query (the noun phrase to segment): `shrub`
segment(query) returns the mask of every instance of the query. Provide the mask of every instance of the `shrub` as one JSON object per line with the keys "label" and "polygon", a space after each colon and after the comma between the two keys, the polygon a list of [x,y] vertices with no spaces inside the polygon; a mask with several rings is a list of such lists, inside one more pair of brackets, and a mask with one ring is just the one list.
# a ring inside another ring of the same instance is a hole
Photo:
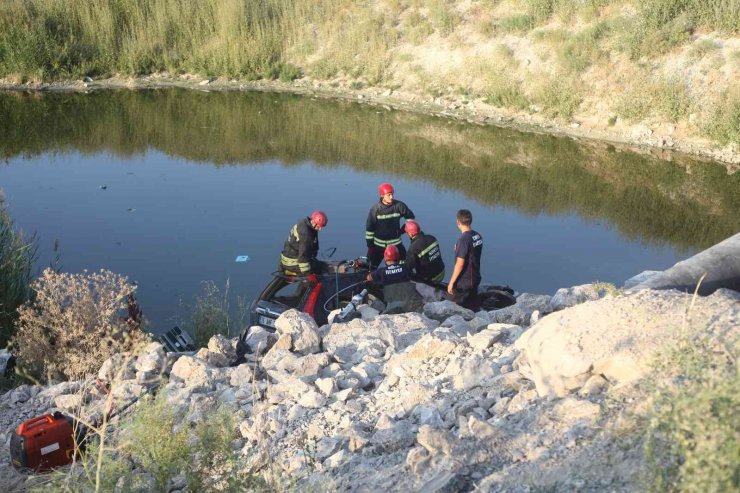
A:
{"label": "shrub", "polygon": [[693,60],[697,60],[715,52],[719,49],[719,45],[715,41],[707,39],[703,39],[695,43],[688,52],[688,56]]}
{"label": "shrub", "polygon": [[535,23],[532,16],[525,14],[521,14],[519,15],[514,15],[502,18],[498,24],[498,28],[504,32],[526,32],[533,28]]}
{"label": "shrub", "polygon": [[280,68],[279,75],[279,79],[283,82],[290,82],[303,76],[302,71],[299,67],[289,63],[283,63]]}
{"label": "shrub", "polygon": [[709,115],[702,124],[702,129],[705,134],[713,139],[723,143],[735,143],[740,144],[740,86],[736,86],[724,92],[714,103],[709,111]]}
{"label": "shrub", "polygon": [[229,291],[231,282],[227,279],[223,293],[212,281],[203,281],[203,292],[195,298],[195,303],[192,308],[191,319],[194,337],[197,347],[205,347],[212,336],[219,334],[229,336],[240,329],[236,324],[241,324],[247,315],[248,307],[245,299],[237,297],[237,318],[233,321],[230,314]]}
{"label": "shrub", "polygon": [[105,270],[95,273],[84,272],[79,274],[58,273],[47,268],[31,285],[35,295],[34,301],[18,308],[17,333],[13,340],[20,364],[36,377],[76,379],[95,372],[105,360],[114,354],[133,350],[148,339],[137,324],[128,323],[126,315],[128,297],[134,293],[135,287],[127,282],[126,278]]}
{"label": "shrub", "polygon": [[663,364],[670,367],[677,366],[677,371],[665,382],[657,384],[645,444],[647,457],[651,465],[651,481],[654,490],[692,492],[717,491],[737,491],[740,486],[740,473],[738,469],[738,452],[740,448],[740,375],[732,344],[725,346],[704,336],[690,340],[684,338],[664,358]]}
{"label": "shrub", "polygon": [[609,30],[606,23],[600,23],[575,35],[562,45],[558,50],[559,61],[561,66],[573,72],[580,72],[586,69],[590,66],[606,56],[606,52],[600,48],[599,43],[602,38],[607,34]]}
{"label": "shrub", "polygon": [[438,32],[439,31],[442,36],[447,36],[451,34],[461,19],[455,12],[451,11],[447,0],[430,0],[428,3],[429,15],[429,19]]}
{"label": "shrub", "polygon": [[532,99],[543,107],[543,113],[550,117],[558,117],[569,118],[574,114],[580,104],[581,99],[574,81],[566,77],[560,76],[555,77],[545,81],[533,92]]}
{"label": "shrub", "polygon": [[15,229],[12,219],[0,200],[0,347],[5,347],[12,336],[14,331],[14,324],[17,317],[17,308],[27,301],[31,293],[30,287],[32,266],[36,258],[38,245],[35,235],[24,237],[23,233]]}
{"label": "shrub", "polygon": [[506,75],[495,73],[488,76],[486,85],[483,92],[487,103],[499,107],[511,107],[519,109],[526,109],[529,105],[529,101],[517,82]]}
{"label": "shrub", "polygon": [[692,102],[685,84],[679,80],[672,79],[658,85],[656,92],[657,110],[672,122],[676,122],[679,120],[687,117],[692,106]]}

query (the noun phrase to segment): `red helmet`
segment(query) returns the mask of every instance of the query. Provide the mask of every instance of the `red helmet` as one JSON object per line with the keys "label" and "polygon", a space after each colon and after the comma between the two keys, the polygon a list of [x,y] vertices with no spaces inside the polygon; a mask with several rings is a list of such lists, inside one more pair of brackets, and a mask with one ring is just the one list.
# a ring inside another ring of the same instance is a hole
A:
{"label": "red helmet", "polygon": [[384,259],[387,261],[398,261],[400,257],[400,255],[398,249],[395,245],[390,245],[385,248],[384,253]]}
{"label": "red helmet", "polygon": [[393,186],[389,183],[388,182],[380,184],[378,189],[380,197],[381,196],[382,196],[389,193],[394,193],[394,191]]}
{"label": "red helmet", "polygon": [[406,221],[404,226],[404,230],[409,236],[416,235],[420,232],[420,227],[418,223],[412,220],[408,220],[410,221]]}
{"label": "red helmet", "polygon": [[323,211],[318,210],[313,212],[311,216],[311,220],[315,225],[323,228],[327,225],[328,219],[326,215]]}

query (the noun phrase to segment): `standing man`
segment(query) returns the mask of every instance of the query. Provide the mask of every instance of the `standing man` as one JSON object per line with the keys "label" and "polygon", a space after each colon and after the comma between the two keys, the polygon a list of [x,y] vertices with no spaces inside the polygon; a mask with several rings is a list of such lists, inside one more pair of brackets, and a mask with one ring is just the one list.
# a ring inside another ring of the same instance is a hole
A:
{"label": "standing man", "polygon": [[415,217],[413,213],[403,202],[394,200],[394,189],[390,183],[382,183],[378,189],[380,200],[372,206],[369,212],[366,224],[366,240],[368,249],[367,256],[371,266],[378,266],[383,258],[385,248],[392,245],[397,247],[402,261],[406,258],[406,251],[401,239],[402,232],[400,224],[400,218],[411,219]]}
{"label": "standing man", "polygon": [[316,259],[319,248],[318,232],[328,224],[328,218],[324,212],[317,210],[309,217],[305,218],[292,227],[285,242],[280,261],[279,270],[287,275],[306,275],[312,273],[320,273],[323,263]]}
{"label": "standing man", "polygon": [[407,254],[406,263],[408,266],[413,278],[417,278],[423,282],[439,282],[443,281],[445,274],[445,267],[442,259],[438,241],[434,236],[425,234],[420,228],[419,224],[412,220],[410,220],[405,223],[404,229],[411,241]]}
{"label": "standing man", "polygon": [[478,298],[478,288],[481,282],[480,265],[483,243],[481,235],[472,229],[472,213],[466,209],[462,209],[457,212],[457,226],[462,234],[455,244],[455,265],[448,286],[447,291],[456,303],[466,308],[476,311],[480,310],[480,302]]}
{"label": "standing man", "polygon": [[367,280],[377,282],[383,286],[384,301],[387,305],[383,313],[402,313],[414,311],[420,312],[423,308],[423,302],[414,285],[410,280],[408,265],[399,263],[399,250],[394,244],[385,248],[383,255],[386,265],[375,270],[368,274]]}

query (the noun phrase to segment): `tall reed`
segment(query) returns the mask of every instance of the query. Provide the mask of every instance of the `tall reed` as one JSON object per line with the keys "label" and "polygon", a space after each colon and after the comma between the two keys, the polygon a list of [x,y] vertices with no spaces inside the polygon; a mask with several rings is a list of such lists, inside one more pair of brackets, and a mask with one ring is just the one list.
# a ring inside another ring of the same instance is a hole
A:
{"label": "tall reed", "polygon": [[31,270],[37,254],[37,243],[35,235],[26,236],[20,231],[15,229],[12,219],[6,209],[0,203],[0,346],[4,348],[14,331],[14,324],[17,317],[17,308],[30,298],[30,293]]}

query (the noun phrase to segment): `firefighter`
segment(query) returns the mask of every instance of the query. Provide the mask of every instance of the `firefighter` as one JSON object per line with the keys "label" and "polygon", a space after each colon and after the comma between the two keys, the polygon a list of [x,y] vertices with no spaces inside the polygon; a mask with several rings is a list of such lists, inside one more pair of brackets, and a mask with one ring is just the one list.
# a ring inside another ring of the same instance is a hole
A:
{"label": "firefighter", "polygon": [[404,229],[411,241],[408,249],[406,261],[413,278],[426,283],[437,282],[443,281],[445,274],[445,266],[441,255],[438,241],[434,236],[425,234],[420,228],[419,224],[412,220],[410,220],[405,223]]}
{"label": "firefighter", "polygon": [[397,247],[401,260],[406,259],[406,252],[401,239],[403,232],[400,225],[400,219],[414,219],[415,217],[412,211],[402,202],[394,199],[394,189],[390,183],[382,183],[378,189],[380,200],[372,206],[369,212],[366,224],[366,239],[368,250],[367,255],[370,266],[378,266],[383,257],[385,248],[392,245]]}
{"label": "firefighter", "polygon": [[286,240],[281,254],[279,270],[287,275],[306,275],[311,273],[320,274],[324,264],[316,259],[319,247],[318,232],[327,225],[328,219],[325,213],[317,210],[309,217],[304,218],[292,227]]}
{"label": "firefighter", "polygon": [[449,282],[447,291],[452,297],[455,303],[471,310],[476,311],[480,309],[480,302],[478,294],[478,288],[481,281],[480,266],[483,243],[482,236],[472,228],[472,213],[466,209],[462,209],[457,212],[456,220],[457,226],[462,233],[455,245],[455,265]]}
{"label": "firefighter", "polygon": [[414,285],[410,280],[410,275],[408,267],[405,263],[400,263],[400,255],[399,250],[394,244],[385,248],[383,255],[386,265],[375,270],[367,275],[367,280],[377,282],[383,286],[384,300],[387,308],[382,313],[401,313],[414,311],[419,312],[423,309],[423,302]]}

